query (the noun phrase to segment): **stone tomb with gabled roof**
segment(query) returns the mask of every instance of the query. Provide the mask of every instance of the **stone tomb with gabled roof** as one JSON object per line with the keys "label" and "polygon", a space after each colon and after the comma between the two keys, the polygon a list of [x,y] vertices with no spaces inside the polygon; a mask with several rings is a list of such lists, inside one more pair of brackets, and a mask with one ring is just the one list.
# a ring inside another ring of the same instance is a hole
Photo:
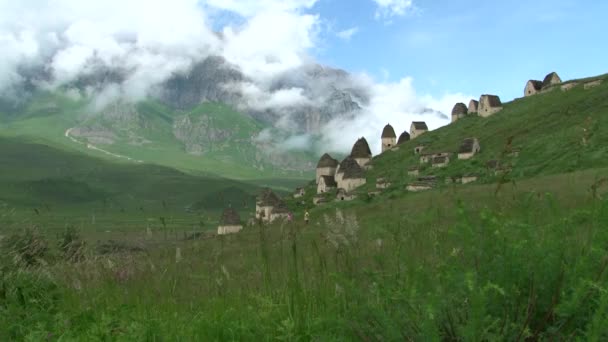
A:
{"label": "stone tomb with gabled roof", "polygon": [[428,132],[428,127],[426,123],[422,121],[413,121],[410,127],[410,133],[411,139],[414,139],[419,136],[427,132]]}
{"label": "stone tomb with gabled roof", "polygon": [[306,192],[305,188],[301,187],[297,187],[293,195],[294,198],[299,198],[303,197],[306,193]]}
{"label": "stone tomb with gabled roof", "polygon": [[477,138],[466,138],[468,139],[464,139],[459,148],[458,153],[458,159],[464,160],[472,158],[474,155],[480,151],[480,147],[479,142]]}
{"label": "stone tomb with gabled roof", "polygon": [[483,94],[485,95],[481,95],[479,102],[479,106],[478,111],[479,115],[483,117],[487,117],[492,115],[502,110],[502,103],[499,97],[494,95]]}
{"label": "stone tomb with gabled roof", "polygon": [[478,113],[479,102],[477,100],[471,99],[473,100],[470,100],[468,108],[468,112],[469,114],[474,113]]}
{"label": "stone tomb with gabled roof", "polygon": [[558,74],[556,72],[552,72],[548,74],[547,74],[543,80],[542,85],[542,90],[545,91],[549,90],[551,88],[555,85],[562,83],[562,81]]}
{"label": "stone tomb with gabled roof", "polygon": [[330,191],[337,188],[337,183],[335,180],[334,176],[324,176],[326,175],[319,177],[319,181],[317,187],[317,194],[322,194]]}
{"label": "stone tomb with gabled roof", "polygon": [[316,170],[316,181],[317,185],[321,176],[330,176],[334,177],[339,164],[337,160],[333,158],[326,152],[320,159],[317,165]]}
{"label": "stone tomb with gabled roof", "polygon": [[282,200],[269,188],[265,188],[262,192],[258,197],[256,201],[256,219],[260,220],[264,222],[270,222],[272,214],[276,207],[282,204]]}
{"label": "stone tomb with gabled roof", "polygon": [[362,167],[366,167],[369,162],[371,161],[372,155],[369,145],[367,141],[364,137],[360,137],[355,143],[352,148],[350,156]]}
{"label": "stone tomb with gabled roof", "polygon": [[467,106],[463,103],[458,103],[453,107],[451,115],[451,121],[452,123],[458,120],[459,119],[463,118],[468,114],[468,110]]}
{"label": "stone tomb with gabled roof", "polygon": [[383,152],[384,152],[391,149],[392,148],[397,145],[397,139],[396,134],[393,127],[389,124],[387,124],[384,128],[381,135],[382,151]]}
{"label": "stone tomb with gabled roof", "polygon": [[542,90],[543,82],[539,80],[529,80],[526,84],[524,91],[524,96],[530,96],[534,95],[538,93]]}
{"label": "stone tomb with gabled roof", "polygon": [[220,219],[220,223],[217,230],[217,235],[223,235],[228,234],[237,233],[243,229],[242,222],[238,213],[233,208],[229,207],[224,210]]}
{"label": "stone tomb with gabled roof", "polygon": [[339,189],[343,189],[347,192],[350,192],[366,183],[365,172],[357,162],[354,158],[350,157],[345,159],[340,165],[340,169],[338,170],[342,173],[337,181],[337,185]]}
{"label": "stone tomb with gabled roof", "polygon": [[410,136],[409,132],[405,131],[403,132],[402,132],[397,141],[397,145],[400,145],[410,140]]}

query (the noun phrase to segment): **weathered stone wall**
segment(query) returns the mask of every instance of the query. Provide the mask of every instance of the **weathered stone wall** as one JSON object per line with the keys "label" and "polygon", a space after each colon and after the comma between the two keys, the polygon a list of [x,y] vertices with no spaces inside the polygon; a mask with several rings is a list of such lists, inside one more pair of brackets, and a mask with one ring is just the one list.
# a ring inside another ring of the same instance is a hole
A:
{"label": "weathered stone wall", "polygon": [[396,138],[392,138],[386,137],[388,138],[382,138],[382,152],[386,152],[385,151],[390,149],[396,145]]}
{"label": "weathered stone wall", "polygon": [[478,111],[478,101],[474,100],[471,100],[469,103],[468,109],[468,113],[477,113]]}
{"label": "weathered stone wall", "polygon": [[584,84],[584,89],[589,89],[601,85],[602,81],[603,80],[596,80]]}
{"label": "weathered stone wall", "polygon": [[324,167],[322,168],[317,168],[316,171],[316,183],[318,184],[321,176],[334,176],[337,168],[328,167]]}
{"label": "weathered stone wall", "polygon": [[451,117],[451,122],[453,123],[460,119],[465,117],[467,115],[465,114],[452,114]]}
{"label": "weathered stone wall", "polygon": [[420,130],[413,128],[410,133],[411,139],[414,139],[428,131],[426,130]]}
{"label": "weathered stone wall", "polygon": [[561,85],[561,90],[563,91],[567,91],[578,85],[578,83],[576,82],[571,82],[569,83],[568,83]]}
{"label": "weathered stone wall", "polygon": [[362,179],[342,179],[340,183],[339,182],[338,187],[343,189],[347,192],[350,192],[363,185],[367,183],[365,178],[360,178]]}
{"label": "weathered stone wall", "polygon": [[471,152],[462,153],[458,153],[458,159],[464,160],[472,158],[474,155],[480,151],[480,147],[479,142],[477,139],[475,139],[473,144],[473,148]]}
{"label": "weathered stone wall", "polygon": [[407,192],[408,191],[413,192],[418,192],[422,191],[431,190],[432,188],[433,187],[429,185],[415,184],[411,184],[406,187]]}
{"label": "weathered stone wall", "polygon": [[528,81],[525,87],[524,91],[524,95],[525,97],[534,95],[538,93],[539,92],[535,87],[533,82],[532,81]]}
{"label": "weathered stone wall", "polygon": [[232,225],[228,226],[219,226],[217,232],[218,235],[222,235],[236,233],[240,232],[243,228],[243,226],[241,225]]}
{"label": "weathered stone wall", "polygon": [[478,177],[476,176],[464,176],[461,178],[461,182],[462,184],[466,184],[477,181]]}
{"label": "weathered stone wall", "polygon": [[502,110],[502,107],[491,107],[489,101],[488,97],[484,96],[483,95],[479,102],[478,114],[483,117],[487,117],[492,115]]}
{"label": "weathered stone wall", "polygon": [[270,216],[270,222],[273,222],[279,220],[286,220],[289,218],[289,214],[285,213],[272,213]]}
{"label": "weathered stone wall", "polygon": [[256,219],[260,219],[263,221],[269,221],[270,219],[271,214],[274,207],[270,206],[260,206],[256,204]]}
{"label": "weathered stone wall", "polygon": [[327,185],[323,179],[324,178],[320,178],[319,184],[317,186],[317,194],[321,194],[329,191],[334,188],[332,187],[327,186]]}

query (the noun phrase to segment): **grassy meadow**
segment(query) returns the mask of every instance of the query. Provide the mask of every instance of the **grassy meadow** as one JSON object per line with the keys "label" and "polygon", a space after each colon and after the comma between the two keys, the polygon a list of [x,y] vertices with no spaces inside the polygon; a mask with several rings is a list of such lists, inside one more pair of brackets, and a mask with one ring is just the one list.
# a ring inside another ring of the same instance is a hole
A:
{"label": "grassy meadow", "polygon": [[[366,185],[357,190],[357,200],[312,206],[315,186],[302,180],[264,175],[245,181],[235,181],[203,173],[193,174],[162,166],[101,160],[52,145],[48,146],[14,136],[0,140],[0,190],[0,341],[18,340],[35,341],[388,341],[608,341],[608,120],[608,83],[586,91],[581,84],[567,92],[555,91],[507,103],[502,111],[488,118],[467,117],[374,158]],[[222,209],[231,204],[246,222],[254,210],[254,197],[268,182],[283,190],[305,184],[307,196],[287,201],[296,219],[264,226],[254,221],[238,234],[218,236],[214,233]],[[425,143],[425,152],[455,151],[466,137],[478,137],[482,151],[471,160],[452,160],[447,168],[434,169],[422,164],[421,175],[436,175],[440,181],[434,190],[410,194],[403,188],[414,179],[406,170],[421,163],[413,148]],[[465,185],[443,181],[467,173],[478,173],[479,181]],[[367,196],[380,176],[392,184],[376,196]],[[509,170],[498,174],[484,165],[495,158]],[[303,223],[304,210],[310,210],[310,224]],[[518,156],[510,155],[514,149],[522,150]]]}
{"label": "grassy meadow", "polygon": [[6,323],[0,333],[1,340],[244,340],[475,340],[605,340],[608,336],[608,302],[606,272],[608,264],[608,201],[604,200],[606,168],[576,173],[532,179],[504,185],[496,193],[496,185],[459,186],[395,199],[372,198],[364,207],[356,203],[339,203],[312,212],[311,224],[304,226],[300,212],[292,223],[247,227],[242,233],[229,236],[186,236],[142,229],[110,246],[96,242],[89,225],[51,237],[44,235],[42,226],[32,230],[17,229],[3,238],[4,248],[0,320]]}

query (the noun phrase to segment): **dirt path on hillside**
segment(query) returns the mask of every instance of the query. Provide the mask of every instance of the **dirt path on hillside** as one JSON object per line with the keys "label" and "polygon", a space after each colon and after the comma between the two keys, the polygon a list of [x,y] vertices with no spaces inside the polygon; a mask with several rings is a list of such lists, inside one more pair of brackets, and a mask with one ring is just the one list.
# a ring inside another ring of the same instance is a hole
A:
{"label": "dirt path on hillside", "polygon": [[143,161],[141,160],[134,159],[130,157],[110,152],[100,148],[94,145],[89,143],[85,143],[78,140],[71,136],[70,134],[74,127],[67,129],[64,134],[66,138],[70,139],[73,142],[82,145],[84,145],[89,149],[97,151],[113,157],[115,158],[124,159],[138,163],[143,163]]}

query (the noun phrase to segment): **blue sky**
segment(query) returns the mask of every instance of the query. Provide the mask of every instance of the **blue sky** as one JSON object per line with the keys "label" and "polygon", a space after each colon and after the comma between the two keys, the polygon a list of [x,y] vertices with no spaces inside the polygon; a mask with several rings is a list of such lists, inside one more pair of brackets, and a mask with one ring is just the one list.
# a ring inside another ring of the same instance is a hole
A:
{"label": "blue sky", "polygon": [[[555,71],[564,79],[578,78],[607,72],[606,66],[607,44],[605,19],[608,12],[608,1],[536,0],[524,1],[438,0],[414,0],[410,9],[403,15],[390,15],[390,10],[383,16],[377,17],[378,4],[371,0],[320,0],[307,12],[318,14],[323,22],[320,44],[312,52],[320,62],[355,72],[366,71],[379,81],[394,82],[404,77],[412,76],[417,91],[439,97],[446,93],[460,92],[466,94],[496,93],[505,101],[521,96],[527,79],[542,79],[548,72]],[[335,33],[350,29],[357,31],[348,39],[339,38]]]}

